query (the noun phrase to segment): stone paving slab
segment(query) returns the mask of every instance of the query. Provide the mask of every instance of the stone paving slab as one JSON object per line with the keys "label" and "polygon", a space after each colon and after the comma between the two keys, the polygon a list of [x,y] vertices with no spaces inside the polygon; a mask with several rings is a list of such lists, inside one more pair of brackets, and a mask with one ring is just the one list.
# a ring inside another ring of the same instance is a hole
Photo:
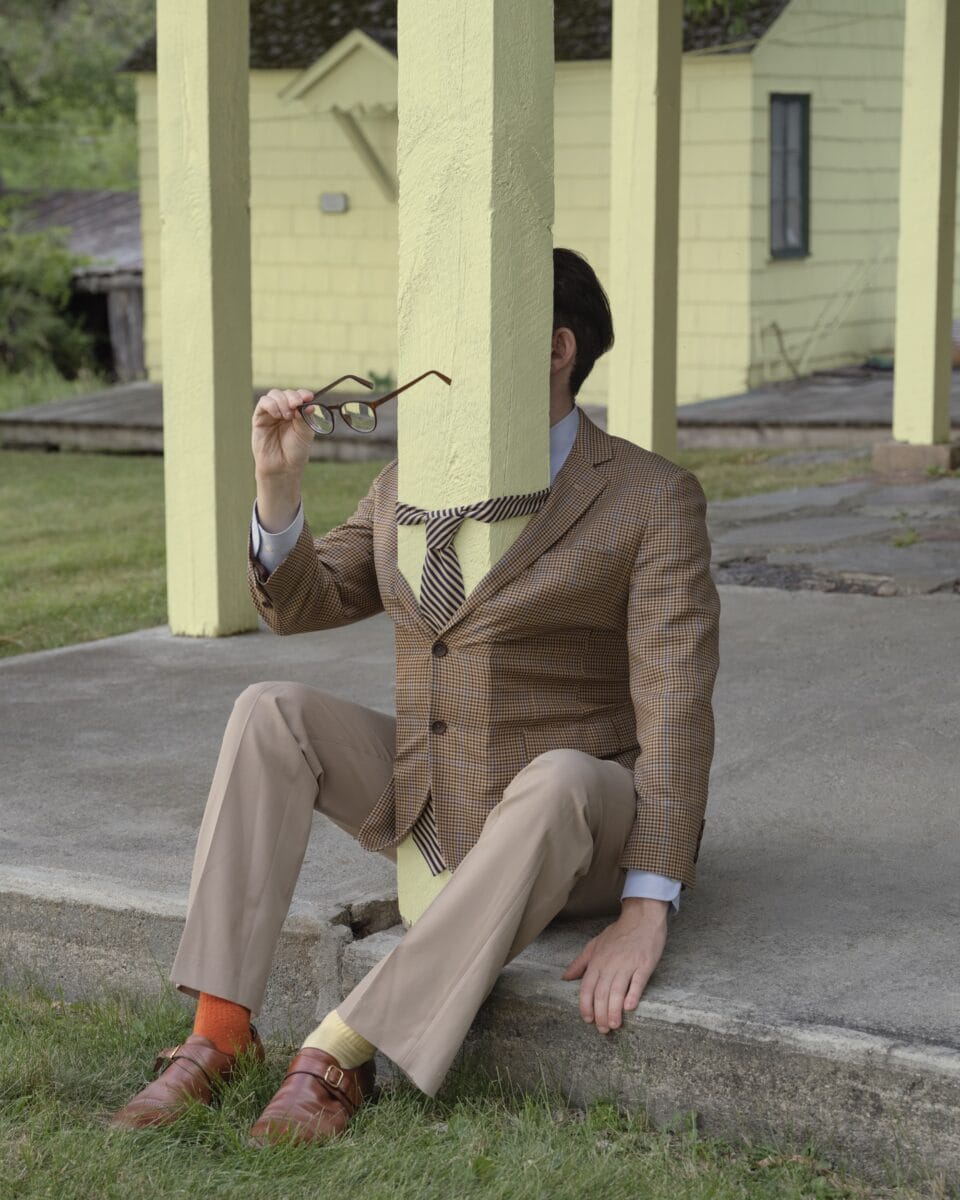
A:
{"label": "stone paving slab", "polygon": [[720,581],[784,587],[812,587],[830,591],[847,587],[887,595],[960,591],[960,478],[947,477],[892,484],[864,479],[813,488],[782,491],[711,503],[708,516],[716,575]]}
{"label": "stone paving slab", "polygon": [[[856,515],[831,514],[810,517],[794,516],[790,520],[757,521],[726,529],[713,535],[719,552],[729,547],[738,548],[796,545],[812,550],[857,538],[869,537],[874,534],[886,532],[890,526],[887,520]],[[712,531],[717,530],[715,521],[711,526]]]}

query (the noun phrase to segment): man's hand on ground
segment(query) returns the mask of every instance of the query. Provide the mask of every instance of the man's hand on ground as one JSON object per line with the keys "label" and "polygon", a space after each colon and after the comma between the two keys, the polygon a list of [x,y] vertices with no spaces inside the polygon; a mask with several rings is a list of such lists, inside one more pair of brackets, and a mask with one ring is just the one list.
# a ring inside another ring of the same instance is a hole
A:
{"label": "man's hand on ground", "polygon": [[582,979],[580,991],[580,1013],[586,1022],[595,1023],[599,1032],[604,1034],[621,1026],[623,1013],[635,1009],[651,975],[659,962],[666,942],[668,902],[630,897],[622,901],[621,917],[589,942],[563,973],[563,980]]}

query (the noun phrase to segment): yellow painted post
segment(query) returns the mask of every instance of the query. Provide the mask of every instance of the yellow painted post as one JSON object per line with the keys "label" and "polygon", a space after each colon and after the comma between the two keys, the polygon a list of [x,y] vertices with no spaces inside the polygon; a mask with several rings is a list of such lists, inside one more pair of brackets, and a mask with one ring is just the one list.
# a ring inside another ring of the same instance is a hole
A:
{"label": "yellow painted post", "polygon": [[250,454],[251,364],[248,99],[249,89],[247,5],[230,0],[164,0],[158,6],[158,122],[161,243],[161,304],[168,610],[174,634],[219,636],[256,627],[245,583],[245,541],[253,494],[253,474]]}
{"label": "yellow painted post", "polygon": [[[399,499],[429,509],[543,489],[549,482],[549,358],[552,323],[553,119],[553,0],[486,0],[478,4],[452,4],[447,0],[399,0],[399,352],[401,381],[433,368],[452,376],[452,387],[429,380],[398,400]],[[529,517],[489,525],[467,519],[455,540],[467,593],[505,552]],[[416,851],[405,857],[403,845],[397,859],[402,914],[413,920],[428,900],[429,875],[418,892]],[[421,525],[398,528],[399,567],[417,594],[425,551],[425,530]]]}
{"label": "yellow painted post", "polygon": [[947,442],[950,435],[949,400],[951,361],[951,312],[954,257],[958,128],[958,106],[960,102],[960,0],[906,0],[901,138],[893,439],[921,446]]}
{"label": "yellow painted post", "polygon": [[610,292],[616,335],[609,371],[608,430],[670,458],[676,452],[677,259],[679,212],[680,87],[682,41],[682,5],[676,0],[613,0],[611,109]]}

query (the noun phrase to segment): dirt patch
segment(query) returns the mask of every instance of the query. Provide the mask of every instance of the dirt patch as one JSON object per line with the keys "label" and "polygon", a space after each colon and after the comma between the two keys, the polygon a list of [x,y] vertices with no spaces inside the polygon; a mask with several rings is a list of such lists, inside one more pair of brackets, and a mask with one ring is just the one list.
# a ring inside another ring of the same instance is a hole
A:
{"label": "dirt patch", "polygon": [[807,590],[882,596],[892,594],[889,577],[855,577],[819,572],[806,565],[781,565],[769,563],[762,559],[749,557],[725,563],[714,570],[714,577],[718,584],[776,588],[784,590]]}

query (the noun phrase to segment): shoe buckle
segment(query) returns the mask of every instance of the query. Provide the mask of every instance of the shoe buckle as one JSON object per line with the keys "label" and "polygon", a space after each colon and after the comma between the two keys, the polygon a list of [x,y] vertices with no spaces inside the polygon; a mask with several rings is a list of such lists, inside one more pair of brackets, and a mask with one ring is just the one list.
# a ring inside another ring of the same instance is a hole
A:
{"label": "shoe buckle", "polygon": [[160,1052],[156,1060],[154,1068],[156,1073],[161,1074],[170,1066],[182,1047],[182,1043],[174,1047]]}
{"label": "shoe buckle", "polygon": [[[338,1066],[330,1064],[324,1073],[323,1080],[336,1088],[340,1088],[345,1078],[345,1072]],[[334,1071],[338,1077],[336,1079],[332,1078]]]}

